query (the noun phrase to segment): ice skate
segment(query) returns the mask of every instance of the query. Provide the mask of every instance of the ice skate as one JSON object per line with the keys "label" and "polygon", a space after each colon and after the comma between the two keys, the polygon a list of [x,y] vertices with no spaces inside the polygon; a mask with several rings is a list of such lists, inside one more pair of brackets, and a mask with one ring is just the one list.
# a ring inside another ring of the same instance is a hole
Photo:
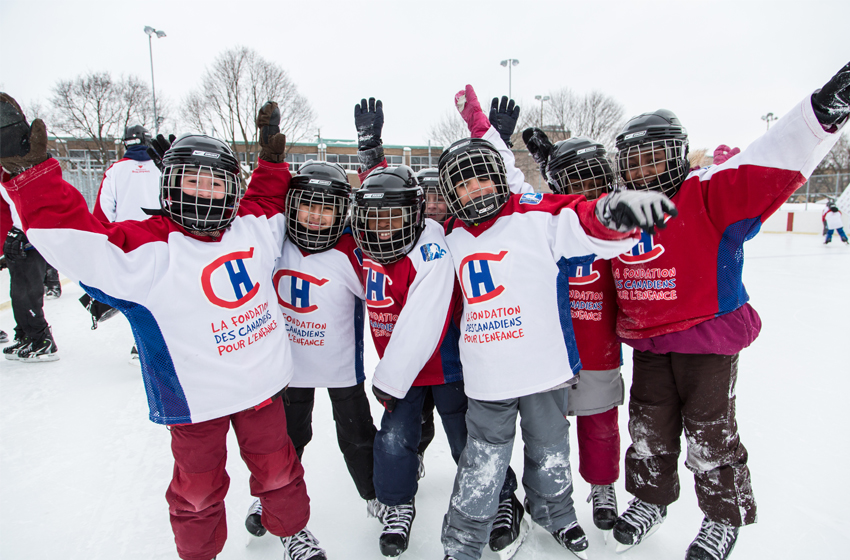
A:
{"label": "ice skate", "polygon": [[382,517],[380,518],[383,523],[384,527],[379,539],[379,545],[381,553],[387,557],[397,557],[407,549],[413,520],[415,517],[415,510],[414,501],[409,503],[396,506],[385,506]]}
{"label": "ice skate", "polygon": [[138,351],[136,345],[134,344],[130,352],[129,364],[133,365],[138,365],[140,360]]}
{"label": "ice skate", "polygon": [[636,498],[631,501],[628,509],[616,520],[613,530],[613,536],[618,543],[616,552],[621,553],[640,543],[656,531],[666,518],[667,512],[666,506],[651,504]]}
{"label": "ice skate", "polygon": [[424,453],[419,453],[417,456],[419,461],[417,473],[417,481],[421,480],[425,476],[424,457]]}
{"label": "ice skate", "polygon": [[601,530],[606,531],[612,530],[618,515],[615,489],[613,484],[608,485],[591,485],[591,492],[587,499],[587,503],[592,501],[593,513],[593,519],[595,526]]}
{"label": "ice skate", "polygon": [[59,285],[51,286],[45,288],[45,292],[44,297],[49,300],[56,299],[60,298],[62,293],[60,284]]}
{"label": "ice skate", "polygon": [[501,560],[507,560],[513,557],[522,544],[530,529],[530,525],[524,517],[524,507],[512,492],[510,497],[500,502],[490,535],[489,544],[490,549],[498,554]]}
{"label": "ice skate", "polygon": [[565,527],[556,531],[552,532],[553,537],[563,546],[580,559],[587,560],[587,550],[589,545],[585,533],[578,522],[573,522]]}
{"label": "ice skate", "polygon": [[317,539],[313,536],[309,530],[305,528],[295,535],[290,537],[280,537],[285,549],[284,560],[327,560],[326,552],[320,547]]}
{"label": "ice skate", "polygon": [[48,329],[44,335],[36,339],[32,339],[18,350],[17,355],[18,360],[25,363],[48,362],[59,360],[58,349],[53,339],[51,334]]}
{"label": "ice skate", "polygon": [[[261,537],[267,532],[266,528],[261,524],[262,506],[259,499],[255,499],[249,508],[245,521],[245,525],[248,532],[255,537]],[[249,542],[253,539],[249,538]]]}
{"label": "ice skate", "polygon": [[729,556],[735,545],[738,536],[739,528],[716,522],[704,518],[697,536],[687,549],[686,560],[726,560]]}
{"label": "ice skate", "polygon": [[6,332],[2,330],[0,330],[0,344],[4,344],[8,342],[9,338]]}
{"label": "ice skate", "polygon": [[17,335],[13,343],[3,349],[3,354],[6,359],[11,360],[19,360],[18,352],[21,348],[29,343],[29,339],[26,337],[18,338]]}
{"label": "ice skate", "polygon": [[367,501],[367,517],[372,518],[377,518],[378,520],[382,520],[388,506],[386,506],[380,502],[376,497],[372,499]]}

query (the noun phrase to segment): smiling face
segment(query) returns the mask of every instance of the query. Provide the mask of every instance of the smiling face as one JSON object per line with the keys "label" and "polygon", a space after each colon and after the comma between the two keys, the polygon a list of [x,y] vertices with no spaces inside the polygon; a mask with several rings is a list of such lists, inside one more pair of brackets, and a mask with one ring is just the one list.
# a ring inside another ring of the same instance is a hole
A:
{"label": "smiling face", "polygon": [[219,200],[225,198],[227,191],[227,186],[224,178],[214,176],[213,172],[208,169],[194,168],[188,167],[184,169],[181,184],[181,189],[184,194],[198,198]]}
{"label": "smiling face", "polygon": [[648,185],[662,173],[667,170],[667,162],[666,151],[663,146],[651,145],[647,146],[642,146],[630,149],[626,161],[625,179],[630,183],[636,183],[640,185]]}
{"label": "smiling face", "polygon": [[379,241],[383,241],[390,240],[395,232],[401,230],[404,225],[403,209],[399,208],[392,208],[394,209],[377,210],[374,215],[370,214],[366,221],[367,230],[375,232]]}
{"label": "smiling face", "polygon": [[496,192],[495,182],[488,179],[471,178],[467,180],[456,183],[455,188],[456,195],[461,206],[465,206],[483,196],[495,194]]}
{"label": "smiling face", "polygon": [[444,223],[448,216],[447,204],[443,198],[439,193],[432,191],[428,191],[425,195],[425,217],[432,219],[440,223]]}
{"label": "smiling face", "polygon": [[297,221],[307,229],[313,231],[317,231],[329,228],[335,224],[336,208],[332,205],[313,204],[304,202],[298,205]]}

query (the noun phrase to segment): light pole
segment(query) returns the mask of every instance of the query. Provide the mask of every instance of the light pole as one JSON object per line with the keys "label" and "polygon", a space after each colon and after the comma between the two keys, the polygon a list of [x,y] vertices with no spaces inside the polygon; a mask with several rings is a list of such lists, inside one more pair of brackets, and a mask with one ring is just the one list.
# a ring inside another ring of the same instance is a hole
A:
{"label": "light pole", "polygon": [[771,112],[770,112],[765,115],[761,117],[761,119],[766,121],[767,125],[767,130],[769,130],[770,125],[772,121],[775,121],[779,119]]}
{"label": "light pole", "polygon": [[154,113],[154,121],[155,134],[158,134],[159,130],[159,123],[158,119],[155,95],[155,90],[154,75],[152,55],[152,38],[154,34],[159,38],[162,38],[166,36],[165,32],[161,30],[157,30],[149,26],[144,26],[144,32],[149,36],[149,48],[151,68],[153,105]]}
{"label": "light pole", "polygon": [[508,67],[509,73],[509,99],[512,98],[511,83],[512,79],[511,78],[511,67],[519,64],[519,60],[510,58],[500,62],[501,66]]}
{"label": "light pole", "polygon": [[551,98],[548,96],[535,95],[535,99],[540,101],[541,103],[540,122],[540,126],[541,130],[543,126],[543,104],[544,102],[549,100]]}

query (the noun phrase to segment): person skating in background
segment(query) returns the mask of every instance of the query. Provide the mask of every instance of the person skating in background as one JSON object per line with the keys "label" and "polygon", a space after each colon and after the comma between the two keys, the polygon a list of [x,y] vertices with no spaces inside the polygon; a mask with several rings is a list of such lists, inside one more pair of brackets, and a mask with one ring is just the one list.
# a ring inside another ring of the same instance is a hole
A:
{"label": "person skating in background", "polygon": [[[263,503],[262,524],[280,538],[291,560],[318,560],[327,557],[307,528],[309,504],[301,465],[284,428],[286,421],[281,394],[293,375],[291,351],[271,278],[275,261],[280,255],[286,229],[283,203],[290,177],[285,157],[285,137],[279,133],[280,113],[275,103],[267,103],[259,112],[256,125],[261,132],[259,160],[250,185],[243,197],[238,159],[226,143],[206,136],[188,134],[176,140],[164,153],[157,153],[162,169],[159,215],[146,220],[105,224],[90,214],[81,193],[62,179],[60,164],[46,154],[47,132],[40,118],[28,125],[16,101],[0,93],[3,142],[0,146],[0,163],[14,177],[4,185],[20,214],[25,231],[56,265],[98,299],[122,311],[129,319],[137,342],[152,422],[168,426],[175,468],[166,495],[178,555],[185,560],[209,560],[222,551],[226,537],[225,496],[230,482],[226,472],[227,432],[233,426],[243,460],[251,473],[250,489]],[[165,148],[169,142],[159,135],[157,145]]]}
{"label": "person skating in background", "polygon": [[[8,228],[3,245],[3,262],[10,275],[10,297],[15,323],[13,343],[3,348],[4,359],[31,363],[55,361],[59,359],[58,349],[44,314],[44,280],[47,263],[42,255],[29,240],[24,231],[20,216],[14,203],[4,188],[0,186],[0,203],[12,224],[6,223],[2,229]],[[0,179],[4,184],[12,179],[6,172],[0,172]],[[7,342],[9,336],[3,333]]]}
{"label": "person skating in background", "polygon": [[[364,386],[364,345],[365,297],[355,253],[356,247],[347,224],[351,188],[344,169],[336,163],[307,161],[291,180],[286,202],[287,237],[272,276],[293,355],[294,375],[285,393],[286,428],[300,460],[313,435],[312,418],[316,388],[326,387],[331,403],[339,448],[359,494],[367,503],[367,511],[373,515],[379,508],[373,483],[373,446],[376,432]],[[260,536],[266,532],[261,523],[261,505],[257,499],[249,511],[245,526],[254,535]]]}
{"label": "person skating in background", "polygon": [[44,291],[45,299],[56,299],[61,297],[62,291],[58,270],[54,267],[47,263],[44,281]]}
{"label": "person skating in background", "polygon": [[640,543],[666,519],[667,507],[680,495],[677,465],[683,429],[687,443],[687,467],[694,473],[697,498],[705,519],[686,553],[687,560],[726,559],[734,546],[741,527],[756,522],[756,507],[745,448],[740,439],[735,414],[735,389],[740,351],[752,344],[762,325],[742,284],[743,244],[757,234],[763,222],[800,187],[836,141],[850,111],[850,63],[817,92],[808,97],[746,149],[720,165],[713,165],[688,174],[688,133],[673,113],[664,109],[630,119],[616,138],[618,170],[628,190],[665,192],[679,209],[679,217],[653,237],[645,236],[630,251],[612,260],[619,309],[617,334],[634,349],[634,370],[629,404],[631,445],[625,456],[625,488],[636,497],[614,525],[614,536],[622,550]]}
{"label": "person skating in background", "polygon": [[842,213],[834,202],[829,202],[821,215],[825,230],[825,239],[824,244],[829,244],[836,230],[843,243],[849,244],[847,235],[844,231],[843,226]]}
{"label": "person skating in background", "polygon": [[[612,530],[618,514],[614,484],[619,478],[620,446],[618,407],[624,403],[624,384],[620,369],[622,358],[621,347],[616,335],[617,297],[610,261],[597,258],[564,262],[569,283],[570,312],[582,366],[577,383],[572,386],[568,394],[569,416],[576,416],[576,431],[579,453],[579,474],[592,486],[588,501],[592,501],[594,525],[603,531]],[[556,194],[581,195],[591,201],[613,191],[615,176],[603,145],[588,138],[576,137],[552,144],[544,132],[536,127],[523,130],[523,139],[532,156],[539,165],[544,178]]]}
{"label": "person skating in background", "polygon": [[448,511],[443,522],[442,541],[447,559],[474,560],[480,558],[499,505],[499,488],[509,464],[519,413],[525,456],[523,479],[529,516],[571,553],[586,559],[587,540],[574,511],[569,457],[568,386],[576,382],[575,375],[581,368],[570,318],[567,277],[557,262],[573,258],[612,257],[633,245],[635,227],[663,226],[664,214],[676,212],[663,195],[620,193],[590,203],[579,197],[510,192],[525,184],[522,172],[515,168],[513,155],[482,111],[472,86],[467,85],[454,99],[473,137],[455,142],[444,151],[439,160],[439,186],[453,216],[446,224],[446,240],[463,296],[460,349],[469,404],[467,415],[468,438],[460,460]]}

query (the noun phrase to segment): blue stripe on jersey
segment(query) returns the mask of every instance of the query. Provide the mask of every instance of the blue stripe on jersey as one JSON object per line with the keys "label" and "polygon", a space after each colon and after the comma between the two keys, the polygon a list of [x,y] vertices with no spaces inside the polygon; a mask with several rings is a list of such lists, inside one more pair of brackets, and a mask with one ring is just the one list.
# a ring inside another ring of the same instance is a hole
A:
{"label": "blue stripe on jersey", "polygon": [[459,346],[460,330],[453,320],[449,319],[449,325],[440,347],[440,352],[443,375],[445,383],[451,383],[463,380],[462,364],[460,360],[459,351]]}
{"label": "blue stripe on jersey", "polygon": [[356,383],[359,384],[365,381],[364,358],[364,336],[365,314],[365,302],[358,298],[354,298],[354,326],[355,348],[355,369]]}
{"label": "blue stripe on jersey", "polygon": [[569,284],[570,270],[575,270],[578,265],[590,265],[595,259],[595,254],[569,258],[562,257],[557,264],[559,270],[556,281],[558,310],[559,318],[566,348],[568,352],[571,371],[575,374],[582,368],[572,321],[569,294]]}
{"label": "blue stripe on jersey", "polygon": [[731,312],[745,304],[749,298],[742,282],[742,271],[744,258],[743,249],[743,243],[751,239],[760,231],[761,223],[760,217],[738,221],[727,227],[719,244],[717,258],[717,266],[718,316]]}
{"label": "blue stripe on jersey", "polygon": [[160,424],[174,424],[191,423],[191,415],[185,395],[181,386],[167,345],[155,319],[148,309],[138,304],[109,296],[97,289],[80,283],[81,287],[93,298],[102,303],[109,305],[122,312],[129,321],[133,332],[141,363],[141,368],[148,400],[151,421]]}

